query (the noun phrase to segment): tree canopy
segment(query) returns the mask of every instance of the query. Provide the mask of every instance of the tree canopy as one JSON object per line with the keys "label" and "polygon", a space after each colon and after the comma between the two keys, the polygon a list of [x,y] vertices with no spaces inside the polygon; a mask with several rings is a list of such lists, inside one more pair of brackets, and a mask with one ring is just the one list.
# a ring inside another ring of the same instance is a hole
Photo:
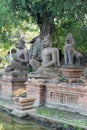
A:
{"label": "tree canopy", "polygon": [[61,48],[61,46],[64,42],[64,37],[65,37],[67,33],[71,32],[75,36],[77,44],[77,45],[80,49],[80,45],[83,51],[84,50],[87,45],[87,36],[86,38],[87,32],[87,0],[4,0],[0,0],[0,17],[1,15],[0,24],[0,32],[3,39],[9,36],[12,28],[22,24],[23,21],[29,22],[31,21],[37,24],[40,30],[40,33],[41,37],[48,34],[49,32],[54,38],[54,46],[59,46],[57,45],[58,43]]}

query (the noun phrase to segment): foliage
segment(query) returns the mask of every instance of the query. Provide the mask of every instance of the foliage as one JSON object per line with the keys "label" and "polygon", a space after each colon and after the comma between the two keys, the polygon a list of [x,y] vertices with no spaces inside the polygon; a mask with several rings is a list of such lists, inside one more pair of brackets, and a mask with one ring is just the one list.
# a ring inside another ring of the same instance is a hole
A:
{"label": "foliage", "polygon": [[59,82],[69,82],[69,80],[65,77],[63,77],[65,76],[61,74],[60,76],[59,74],[58,80],[59,78]]}
{"label": "foliage", "polygon": [[0,130],[4,130],[3,124],[0,124]]}
{"label": "foliage", "polygon": [[[60,0],[17,0],[0,0],[0,16],[2,16],[0,20],[0,35],[1,33],[0,39],[5,41],[4,42],[5,44],[8,40],[11,44],[11,41],[9,41],[9,38],[10,40],[12,34],[12,30],[18,27],[22,28],[22,30],[29,30],[30,26],[29,28],[28,23],[32,23],[33,22],[39,26],[40,32],[45,33],[45,34],[49,32],[51,33],[54,32],[54,39],[53,46],[56,46],[62,48],[64,44],[65,40],[64,42],[67,33],[71,32],[74,36],[76,41],[76,45],[79,50],[82,51],[87,51],[87,42],[86,44],[87,38],[87,16],[86,11],[87,13],[87,6],[86,8],[87,2],[87,0]],[[28,24],[24,25],[26,24],[23,24],[24,22]]]}
{"label": "foliage", "polygon": [[69,28],[67,29],[63,27],[62,28],[62,24],[60,25],[56,25],[55,37],[53,42],[53,46],[55,46],[62,49],[63,52],[64,43],[65,45],[65,39],[68,32],[69,34],[69,32],[73,34],[75,41],[76,47],[79,51],[83,52],[87,52],[87,31],[86,26],[80,25],[82,24],[77,24],[73,22],[71,23],[72,24],[68,23],[69,21],[68,19],[67,24],[69,25]]}
{"label": "foliage", "polygon": [[[57,18],[55,19],[60,20],[61,17],[62,21],[66,15],[68,18],[72,18],[73,20],[80,21],[80,22],[83,21],[85,13],[87,10],[86,6],[87,2],[86,0],[73,0],[69,1],[65,0],[53,0],[55,1],[49,0],[21,0],[22,1],[16,0],[9,0],[8,4],[12,9],[16,15],[23,19],[23,18],[25,19],[26,18],[27,20],[27,16],[31,15],[32,17],[33,15],[34,21],[35,19],[38,23],[39,20],[43,20],[40,18],[43,18],[45,14],[49,17],[46,18],[50,19],[51,22],[54,22],[54,18]],[[27,13],[28,11],[28,15]]]}

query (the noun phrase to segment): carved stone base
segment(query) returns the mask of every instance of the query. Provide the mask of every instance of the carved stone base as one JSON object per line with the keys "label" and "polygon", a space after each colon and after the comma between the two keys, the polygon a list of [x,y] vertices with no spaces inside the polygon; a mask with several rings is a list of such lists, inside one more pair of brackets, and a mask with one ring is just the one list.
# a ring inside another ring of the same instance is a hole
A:
{"label": "carved stone base", "polygon": [[36,98],[24,98],[16,97],[18,98],[14,98],[14,108],[12,112],[12,114],[18,116],[18,117],[22,117],[27,116],[30,111],[32,110],[33,112],[33,106],[35,99]]}
{"label": "carved stone base", "polygon": [[41,80],[43,79],[37,79],[31,78],[33,79],[28,79],[28,81],[26,83],[27,93],[27,97],[31,97],[36,98],[34,105],[35,106],[43,105],[44,106],[55,108],[62,110],[64,110],[74,112],[78,112],[78,113],[83,115],[87,115],[87,79],[86,81],[85,79],[83,83],[69,83],[63,82],[65,83],[58,82],[58,83],[51,80],[47,81],[45,79]]}
{"label": "carved stone base", "polygon": [[[37,79],[33,78],[31,79],[32,78],[28,79],[27,83],[26,81],[26,86],[27,98],[35,98],[36,99],[34,103],[34,106],[40,106],[44,104],[45,98],[45,89],[44,84],[45,86],[44,81],[46,80],[42,79]],[[43,84],[42,85],[42,83],[43,83]]]}
{"label": "carved stone base", "polygon": [[32,78],[41,79],[50,79],[57,78],[59,75],[61,73],[59,69],[53,69],[53,67],[51,71],[46,71],[45,69],[42,73],[37,71],[32,72],[28,74],[28,78]]}
{"label": "carved stone base", "polygon": [[46,96],[45,105],[46,106],[55,108],[59,108],[58,109],[67,111],[76,112],[83,115],[87,115],[87,85],[85,84],[81,84],[69,83],[71,84],[67,83],[62,83],[58,84],[52,83],[48,83],[46,86],[46,93],[45,98]]}
{"label": "carved stone base", "polygon": [[23,110],[28,110],[32,108],[33,108],[33,103],[34,105],[35,98],[22,98],[18,97],[20,98],[15,99],[17,98],[14,99],[14,106],[16,109]]}
{"label": "carved stone base", "polygon": [[80,67],[76,68],[62,68],[61,70],[64,76],[69,79],[70,82],[75,81],[79,80],[77,81],[79,81],[82,76],[83,72],[83,68],[78,68]]}
{"label": "carved stone base", "polygon": [[6,73],[7,74],[3,74],[3,76],[0,81],[1,83],[2,90],[1,93],[1,98],[5,98],[4,99],[8,98],[12,98],[13,96],[17,96],[22,92],[25,90],[25,84],[24,84],[27,79],[27,76],[24,74],[25,75],[21,74],[17,74],[13,75]]}

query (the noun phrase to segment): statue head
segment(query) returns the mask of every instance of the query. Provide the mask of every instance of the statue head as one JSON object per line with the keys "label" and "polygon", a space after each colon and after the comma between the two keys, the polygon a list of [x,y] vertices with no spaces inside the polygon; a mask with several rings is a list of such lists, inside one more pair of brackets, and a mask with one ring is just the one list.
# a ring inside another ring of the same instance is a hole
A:
{"label": "statue head", "polygon": [[16,48],[21,49],[25,48],[25,41],[22,39],[21,39],[17,42],[16,47]]}
{"label": "statue head", "polygon": [[50,47],[52,44],[52,40],[50,35],[48,33],[47,37],[46,35],[42,41],[42,44],[43,48]]}
{"label": "statue head", "polygon": [[68,33],[66,39],[66,44],[75,44],[74,38],[72,34],[70,33]]}

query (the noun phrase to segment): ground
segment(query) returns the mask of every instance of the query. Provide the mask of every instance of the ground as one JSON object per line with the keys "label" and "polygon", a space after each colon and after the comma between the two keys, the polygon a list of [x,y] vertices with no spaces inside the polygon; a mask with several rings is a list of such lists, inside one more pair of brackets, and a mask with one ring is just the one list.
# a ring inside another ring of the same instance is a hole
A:
{"label": "ground", "polygon": [[75,125],[73,126],[78,126],[79,125],[87,127],[87,117],[85,116],[79,115],[78,113],[74,113],[63,111],[56,109],[49,108],[43,107],[41,107],[37,109],[37,114],[44,115],[48,117],[55,118],[56,119],[60,119],[64,121],[67,121],[68,123],[72,123]]}
{"label": "ground", "polygon": [[[44,118],[46,120],[48,119],[52,121],[52,120],[56,122],[58,122],[56,121],[60,122],[64,124],[64,127],[67,127],[68,125],[68,124],[75,127],[76,129],[76,127],[80,128],[77,130],[82,130],[84,128],[86,130],[87,128],[87,117],[85,116],[79,115],[78,113],[74,113],[63,111],[56,109],[44,107],[38,107],[33,109],[35,109],[35,111],[29,113],[30,116],[32,116],[37,119],[41,119],[40,120]],[[8,112],[12,110],[13,108],[13,101],[11,100],[6,100],[0,99],[0,108],[3,109]]]}

